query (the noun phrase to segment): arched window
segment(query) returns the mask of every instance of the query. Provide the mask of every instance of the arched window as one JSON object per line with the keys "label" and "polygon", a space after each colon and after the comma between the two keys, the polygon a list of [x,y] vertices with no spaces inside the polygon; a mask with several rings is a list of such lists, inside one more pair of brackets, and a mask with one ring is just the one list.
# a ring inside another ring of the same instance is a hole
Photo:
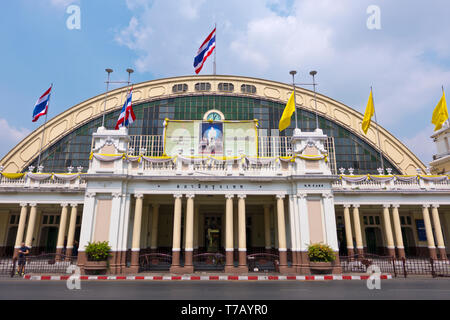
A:
{"label": "arched window", "polygon": [[210,91],[211,89],[211,84],[206,82],[202,82],[200,83],[196,83],[195,86],[195,90],[198,91]]}
{"label": "arched window", "polygon": [[234,90],[234,85],[231,83],[219,83],[218,85],[218,89],[219,91],[228,92],[233,92]]}
{"label": "arched window", "polygon": [[241,84],[241,91],[242,93],[251,94],[255,94],[256,92],[256,87],[252,85],[243,84],[242,86]]}
{"label": "arched window", "polygon": [[188,89],[188,88],[187,84],[177,84],[173,86],[172,91],[174,93],[186,92]]}

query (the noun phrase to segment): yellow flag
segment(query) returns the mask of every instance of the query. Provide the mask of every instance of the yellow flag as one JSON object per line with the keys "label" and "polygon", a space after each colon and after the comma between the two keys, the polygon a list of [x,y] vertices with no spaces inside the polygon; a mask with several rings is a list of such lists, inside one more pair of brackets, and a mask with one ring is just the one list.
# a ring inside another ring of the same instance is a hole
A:
{"label": "yellow flag", "polygon": [[365,134],[367,134],[368,128],[369,128],[371,123],[371,119],[374,114],[374,105],[372,91],[371,89],[369,99],[367,105],[362,124],[362,129]]}
{"label": "yellow flag", "polygon": [[449,117],[446,101],[445,97],[445,93],[443,90],[443,94],[441,99],[435,109],[434,109],[431,122],[436,126],[434,131],[440,130],[442,127],[442,125]]}
{"label": "yellow flag", "polygon": [[279,123],[279,131],[283,131],[284,130],[290,126],[292,114],[295,112],[295,100],[294,91],[293,91],[284,110],[280,120]]}

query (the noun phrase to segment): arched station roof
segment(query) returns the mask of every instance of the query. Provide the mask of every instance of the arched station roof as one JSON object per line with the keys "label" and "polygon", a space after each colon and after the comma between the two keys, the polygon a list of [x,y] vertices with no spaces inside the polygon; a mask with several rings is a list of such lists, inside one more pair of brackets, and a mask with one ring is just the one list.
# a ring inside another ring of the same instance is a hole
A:
{"label": "arched station roof", "polygon": [[[201,83],[211,83],[207,94],[216,95],[229,95],[244,96],[275,101],[286,104],[292,91],[292,86],[284,83],[248,77],[219,75],[207,75],[203,76],[185,76],[149,81],[133,85],[133,104],[140,104],[145,102],[189,95],[199,95],[196,84]],[[58,115],[47,122],[43,140],[43,151],[54,144],[64,136],[102,115],[105,97],[103,93],[74,106]],[[348,130],[379,151],[377,133],[372,125],[366,136],[362,131],[361,126],[363,115],[355,110],[341,103],[321,94],[317,94],[317,110],[320,116],[325,118]],[[17,144],[0,162],[4,167],[4,172],[22,172],[37,158],[41,144],[43,125],[42,125]],[[417,168],[424,170],[425,166],[405,145],[386,130],[380,126],[380,134],[381,146],[384,156],[404,174],[415,174]],[[315,112],[313,92],[302,88],[296,88],[296,95],[297,107],[311,112]],[[126,97],[126,88],[119,88],[108,93],[106,108],[107,113],[121,108]],[[233,84],[234,90],[231,92],[218,85],[222,83]],[[181,92],[174,93],[174,85],[187,84],[187,87],[181,86]],[[247,85],[247,90],[242,91],[241,87]]]}

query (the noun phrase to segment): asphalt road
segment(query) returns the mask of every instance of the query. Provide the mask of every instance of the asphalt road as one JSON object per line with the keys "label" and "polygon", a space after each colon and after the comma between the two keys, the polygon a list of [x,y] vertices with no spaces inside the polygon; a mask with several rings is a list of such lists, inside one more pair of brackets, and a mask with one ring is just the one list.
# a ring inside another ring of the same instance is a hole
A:
{"label": "asphalt road", "polygon": [[244,282],[216,281],[165,281],[82,281],[80,290],[68,290],[65,281],[47,281],[11,280],[0,279],[0,300],[7,300],[25,299],[30,300],[40,299],[47,300],[109,299],[132,300],[272,300],[288,300],[361,299],[365,300],[384,299],[392,300],[403,299],[446,300],[450,299],[450,278],[431,279],[403,279],[381,280],[381,290],[369,290],[366,285],[366,281],[357,280],[304,282],[298,281],[253,281]]}

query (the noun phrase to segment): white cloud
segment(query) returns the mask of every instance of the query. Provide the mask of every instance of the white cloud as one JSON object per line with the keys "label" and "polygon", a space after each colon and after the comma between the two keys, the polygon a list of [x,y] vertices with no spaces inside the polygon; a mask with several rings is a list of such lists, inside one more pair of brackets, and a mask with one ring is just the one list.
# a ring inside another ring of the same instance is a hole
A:
{"label": "white cloud", "polygon": [[13,147],[30,133],[30,130],[23,128],[17,128],[10,126],[8,122],[4,119],[0,117],[0,134],[2,138],[0,141],[0,159],[4,157]]}
{"label": "white cloud", "polygon": [[[195,52],[217,20],[217,73],[222,74],[234,74],[258,77],[286,82],[290,81],[289,70],[298,69],[298,82],[310,81],[309,70],[318,70],[319,91],[363,113],[371,85],[373,87],[377,114],[380,124],[397,136],[404,137],[423,161],[428,162],[427,154],[433,146],[428,136],[432,134],[432,130],[428,131],[432,110],[440,97],[440,85],[449,86],[450,72],[450,42],[446,41],[450,23],[446,16],[449,6],[448,2],[419,3],[403,0],[378,2],[381,9],[381,30],[368,30],[366,26],[367,14],[365,9],[374,2],[370,0],[355,1],[311,0],[285,1],[281,0],[213,1],[161,1],[127,0],[127,4],[133,15],[129,25],[117,33],[116,41],[134,51],[138,57],[135,62],[138,71],[151,73],[157,77],[194,74],[192,64]],[[212,66],[209,60],[201,73],[211,73]]]}

